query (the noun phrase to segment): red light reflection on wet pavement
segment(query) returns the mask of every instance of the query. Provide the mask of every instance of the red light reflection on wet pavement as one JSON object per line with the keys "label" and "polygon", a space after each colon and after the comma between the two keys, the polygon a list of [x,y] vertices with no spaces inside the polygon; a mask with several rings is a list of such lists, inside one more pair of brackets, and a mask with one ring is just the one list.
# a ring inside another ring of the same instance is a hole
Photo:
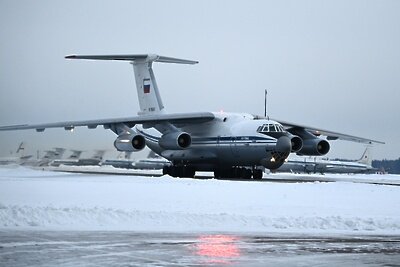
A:
{"label": "red light reflection on wet pavement", "polygon": [[205,262],[210,263],[228,264],[232,263],[232,260],[236,259],[241,256],[240,250],[237,244],[238,238],[234,236],[228,235],[203,235],[198,237],[198,243],[195,244],[195,249],[194,251],[195,255],[204,257]]}

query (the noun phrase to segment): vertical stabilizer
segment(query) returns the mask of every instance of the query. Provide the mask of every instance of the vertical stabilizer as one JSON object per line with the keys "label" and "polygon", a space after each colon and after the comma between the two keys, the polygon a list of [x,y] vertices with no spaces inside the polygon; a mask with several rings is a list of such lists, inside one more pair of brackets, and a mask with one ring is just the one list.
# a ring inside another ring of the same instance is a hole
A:
{"label": "vertical stabilizer", "polygon": [[24,155],[25,145],[24,147],[24,142],[21,142],[19,146],[16,151],[16,154],[20,156],[21,157],[25,156]]}
{"label": "vertical stabilizer", "polygon": [[79,159],[83,151],[79,150],[72,150],[72,154],[67,158],[69,159],[73,159],[71,160]]}
{"label": "vertical stabilizer", "polygon": [[130,61],[133,66],[134,71],[140,109],[139,115],[145,115],[162,113],[164,108],[154,74],[152,67],[152,62],[154,62],[185,64],[197,64],[199,61],[195,61],[168,57],[151,54],[137,54],[135,55],[74,55],[66,56],[66,59],[77,59],[100,60]]}
{"label": "vertical stabilizer", "polygon": [[357,162],[360,163],[365,164],[369,166],[371,166],[372,165],[371,150],[370,151],[371,147],[369,146],[367,146],[362,156]]}
{"label": "vertical stabilizer", "polygon": [[103,158],[106,152],[105,150],[96,150],[92,158],[92,159],[101,160],[99,161],[103,160]]}
{"label": "vertical stabilizer", "polygon": [[158,88],[152,67],[152,62],[145,62],[135,61],[131,63],[133,66],[138,97],[140,109],[139,115],[153,114],[162,112],[164,108],[160,94]]}

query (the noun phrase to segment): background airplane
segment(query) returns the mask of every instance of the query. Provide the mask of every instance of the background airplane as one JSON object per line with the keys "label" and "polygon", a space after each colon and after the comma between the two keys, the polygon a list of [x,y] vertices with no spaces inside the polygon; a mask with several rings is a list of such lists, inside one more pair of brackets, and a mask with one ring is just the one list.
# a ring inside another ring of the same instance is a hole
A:
{"label": "background airplane", "polygon": [[25,147],[24,142],[21,142],[17,149],[15,153],[16,156],[6,157],[4,157],[0,158],[0,165],[19,164],[20,164],[28,160],[33,156],[31,155],[24,155]]}
{"label": "background airplane", "polygon": [[290,156],[284,164],[273,172],[284,172],[307,173],[370,173],[378,170],[372,166],[372,159],[370,153],[370,147],[367,147],[359,160],[334,160],[315,157],[306,157],[296,156],[292,157]]}
{"label": "background airplane", "polygon": [[55,159],[48,164],[51,166],[58,166],[62,165],[73,166],[98,166],[102,162],[104,154],[105,154],[105,150],[97,150],[92,157],[84,158],[80,158],[81,154],[84,151],[77,150],[73,150],[73,153],[66,159]]}
{"label": "background airplane", "polygon": [[20,163],[22,164],[19,164],[25,166],[40,167],[47,166],[54,160],[56,160],[61,159],[64,154],[66,150],[67,149],[61,148],[54,148],[54,150],[49,150],[45,151],[45,155],[41,158],[31,158]]}
{"label": "background airplane", "polygon": [[[188,64],[196,64],[196,61],[161,56],[150,54],[138,55],[74,55],[65,57],[69,59],[112,60],[129,62],[133,65],[140,109],[139,116],[124,118],[68,122],[61,122],[32,125],[27,124],[0,127],[0,130],[12,130],[35,129],[39,132],[43,132],[47,128],[62,127],[66,130],[71,130],[78,126],[86,126],[90,129],[94,129],[99,125],[114,132],[117,136],[114,145],[118,151],[132,152],[141,150],[147,145],[151,150],[172,162],[172,166],[164,166],[163,173],[173,176],[193,177],[196,171],[214,171],[215,177],[235,177],[261,179],[263,167],[273,170],[279,168],[284,162],[290,153],[298,153],[304,155],[324,155],[329,152],[330,146],[328,140],[335,140],[339,139],[364,143],[383,143],[378,141],[281,121],[270,120],[266,118],[242,113],[227,113],[205,112],[183,113],[172,114],[166,113],[156,81],[152,66],[153,62]],[[327,139],[320,138],[323,134]]]}

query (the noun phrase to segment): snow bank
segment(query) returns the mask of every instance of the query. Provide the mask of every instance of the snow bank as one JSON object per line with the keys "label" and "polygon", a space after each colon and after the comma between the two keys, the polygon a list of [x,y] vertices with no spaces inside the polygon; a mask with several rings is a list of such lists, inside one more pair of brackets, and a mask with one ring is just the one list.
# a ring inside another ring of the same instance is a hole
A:
{"label": "snow bank", "polygon": [[0,229],[93,230],[175,231],[222,231],[255,232],[338,233],[400,234],[400,187],[342,182],[328,183],[280,183],[268,182],[179,179],[166,176],[162,177],[148,177],[101,175],[84,175],[59,173],[17,168],[15,169],[0,169]]}

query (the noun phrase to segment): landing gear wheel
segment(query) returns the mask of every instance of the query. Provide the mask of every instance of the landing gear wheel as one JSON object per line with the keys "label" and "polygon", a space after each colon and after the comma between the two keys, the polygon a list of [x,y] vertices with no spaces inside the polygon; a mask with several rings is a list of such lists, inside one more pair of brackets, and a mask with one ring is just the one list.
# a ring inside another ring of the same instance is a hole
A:
{"label": "landing gear wheel", "polygon": [[173,177],[182,177],[193,178],[195,175],[195,169],[191,166],[181,166],[177,165],[179,166],[164,166],[163,169],[163,175],[169,175]]}
{"label": "landing gear wheel", "polygon": [[193,167],[187,166],[183,166],[182,168],[183,172],[182,177],[194,178],[195,174],[195,169]]}
{"label": "landing gear wheel", "polygon": [[163,175],[170,175],[171,166],[164,166],[163,169]]}
{"label": "landing gear wheel", "polygon": [[256,180],[261,180],[263,175],[263,174],[262,170],[258,169],[255,169],[253,172],[253,179]]}
{"label": "landing gear wheel", "polygon": [[246,179],[251,179],[252,174],[250,169],[242,168],[241,169],[241,178]]}

